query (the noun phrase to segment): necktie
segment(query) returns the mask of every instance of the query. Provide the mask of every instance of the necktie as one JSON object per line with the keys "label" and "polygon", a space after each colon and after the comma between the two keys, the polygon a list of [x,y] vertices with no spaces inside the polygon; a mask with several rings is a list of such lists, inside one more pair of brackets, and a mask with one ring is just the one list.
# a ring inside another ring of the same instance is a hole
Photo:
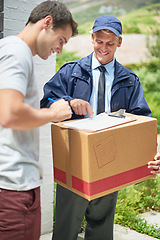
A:
{"label": "necktie", "polygon": [[98,69],[100,70],[100,74],[98,87],[98,91],[97,106],[97,114],[101,113],[105,111],[105,72],[106,70],[104,66],[99,66]]}

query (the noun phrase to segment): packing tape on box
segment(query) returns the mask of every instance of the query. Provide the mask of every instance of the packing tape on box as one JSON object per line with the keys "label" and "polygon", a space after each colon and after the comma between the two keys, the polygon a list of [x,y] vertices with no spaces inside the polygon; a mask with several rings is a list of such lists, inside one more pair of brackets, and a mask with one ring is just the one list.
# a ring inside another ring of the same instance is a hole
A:
{"label": "packing tape on box", "polygon": [[66,180],[68,187],[72,188],[72,183],[71,168],[71,164],[70,149],[70,145],[71,143],[70,138],[71,130],[66,128],[64,131],[65,131],[65,136],[66,146],[66,150],[65,148],[66,152]]}

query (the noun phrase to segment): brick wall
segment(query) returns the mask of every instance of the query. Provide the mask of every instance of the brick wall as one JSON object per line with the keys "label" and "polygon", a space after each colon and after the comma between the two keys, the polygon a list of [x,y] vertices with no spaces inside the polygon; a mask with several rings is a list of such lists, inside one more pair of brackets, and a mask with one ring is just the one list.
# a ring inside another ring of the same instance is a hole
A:
{"label": "brick wall", "polygon": [[[44,170],[44,176],[43,183],[41,189],[41,195],[42,217],[42,234],[48,232],[52,232],[53,220],[53,175],[52,168],[53,170],[52,161],[51,147],[50,130],[50,124],[40,127],[40,160],[43,166]],[[15,35],[23,29],[31,11],[34,7],[42,1],[40,0],[17,0],[15,1],[11,0],[4,0],[4,36]],[[42,95],[42,88],[45,82],[51,78],[55,72],[55,67],[56,59],[55,55],[49,57],[49,59],[45,61],[40,59],[38,56],[34,57],[35,69],[36,76],[38,80],[40,99]]]}
{"label": "brick wall", "polygon": [[0,40],[3,36],[3,32],[4,24],[4,11],[3,13],[4,7],[4,0],[0,0]]}

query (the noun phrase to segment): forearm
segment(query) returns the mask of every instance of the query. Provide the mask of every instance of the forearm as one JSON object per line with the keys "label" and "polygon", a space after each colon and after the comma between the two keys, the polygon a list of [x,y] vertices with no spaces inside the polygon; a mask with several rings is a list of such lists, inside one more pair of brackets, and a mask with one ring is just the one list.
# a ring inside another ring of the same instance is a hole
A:
{"label": "forearm", "polygon": [[62,99],[58,101],[51,105],[49,109],[36,109],[24,102],[24,98],[22,94],[19,92],[12,90],[1,90],[0,93],[0,125],[5,128],[9,128],[22,130],[26,130],[34,128],[39,127],[49,122],[56,122],[61,121],[67,119],[71,117],[71,109],[68,104],[68,102],[67,102]]}
{"label": "forearm", "polygon": [[52,110],[50,109],[35,109],[31,107],[27,104],[23,103],[21,107],[16,109],[17,110],[13,110],[6,114],[6,117],[1,118],[1,125],[5,128],[10,128],[20,130],[27,130],[42,126],[43,125],[49,122],[56,120],[56,115],[54,118],[54,114]]}

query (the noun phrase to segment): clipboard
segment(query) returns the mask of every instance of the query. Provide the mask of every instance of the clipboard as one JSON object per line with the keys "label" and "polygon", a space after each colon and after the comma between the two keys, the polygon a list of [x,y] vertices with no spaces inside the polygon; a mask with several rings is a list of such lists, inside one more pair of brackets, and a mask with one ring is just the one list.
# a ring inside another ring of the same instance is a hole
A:
{"label": "clipboard", "polygon": [[67,122],[63,123],[63,127],[67,127],[68,128],[81,130],[89,132],[93,132],[102,130],[117,126],[123,124],[130,123],[128,122],[136,121],[136,119],[126,115],[124,110],[123,112],[121,108],[118,112],[110,114],[105,113],[101,113],[97,115],[92,118],[87,118],[74,121]]}

